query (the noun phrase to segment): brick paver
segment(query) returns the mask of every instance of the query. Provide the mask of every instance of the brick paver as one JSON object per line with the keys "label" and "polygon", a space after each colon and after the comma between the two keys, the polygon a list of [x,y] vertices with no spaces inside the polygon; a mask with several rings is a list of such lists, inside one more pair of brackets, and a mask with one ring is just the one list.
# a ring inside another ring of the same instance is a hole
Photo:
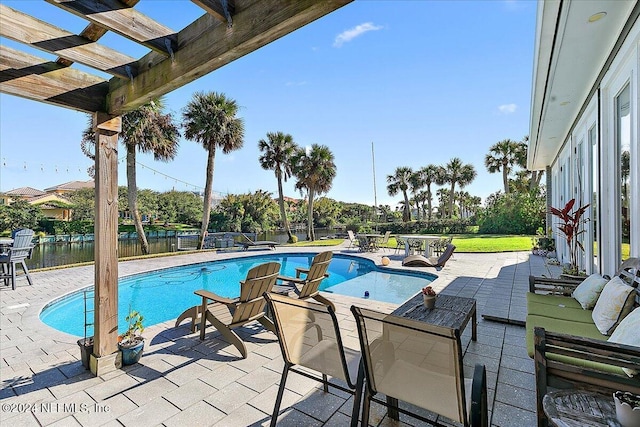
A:
{"label": "brick paver", "polygon": [[[275,336],[253,324],[244,334],[250,351],[248,359],[240,359],[236,349],[224,341],[211,329],[204,344],[184,326],[173,328],[173,321],[147,328],[145,354],[139,364],[96,378],[82,368],[75,337],[54,330],[39,321],[39,312],[53,299],[93,283],[93,266],[62,269],[31,272],[35,286],[29,286],[22,276],[15,291],[5,287],[0,288],[0,386],[0,421],[10,421],[14,425],[123,425],[127,426],[160,425],[268,425],[283,364]],[[475,363],[486,364],[493,427],[535,425],[533,362],[525,354],[524,327],[485,320],[479,315],[478,342],[470,342],[470,327],[463,335],[465,373],[470,376]],[[432,272],[440,276],[432,283],[438,292],[476,298],[479,313],[522,322],[526,313],[525,295],[528,274],[551,274],[543,258],[520,252],[495,254],[455,254],[443,269],[413,269]],[[297,425],[340,426],[348,422],[353,399],[335,389],[325,395],[317,382],[290,373],[278,425]],[[121,262],[118,270],[121,276],[178,265],[238,256],[244,254],[203,252],[194,254]],[[336,304],[345,345],[357,348],[357,334],[349,308],[353,303],[390,313],[397,305],[326,293]],[[373,404],[370,418],[372,425],[400,425],[387,419],[384,409]],[[399,256],[382,252],[361,255],[380,263],[382,256],[389,256],[393,268],[401,268]],[[401,424],[416,425],[417,420],[403,417]],[[312,248],[295,248],[296,252],[318,252]],[[343,245],[334,251],[354,254]]]}

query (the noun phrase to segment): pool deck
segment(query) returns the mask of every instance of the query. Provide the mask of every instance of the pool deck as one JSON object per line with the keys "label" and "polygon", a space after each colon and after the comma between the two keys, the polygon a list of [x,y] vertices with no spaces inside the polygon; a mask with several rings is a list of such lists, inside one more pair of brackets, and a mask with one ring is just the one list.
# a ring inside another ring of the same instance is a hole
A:
{"label": "pool deck", "polygon": [[[175,329],[172,321],[147,328],[145,353],[140,363],[100,377],[94,377],[80,365],[76,338],[54,330],[40,322],[38,313],[52,299],[93,283],[93,265],[31,273],[35,286],[29,286],[25,278],[20,275],[16,291],[0,286],[0,421],[17,426],[157,426],[211,425],[222,426],[269,425],[283,363],[276,337],[256,323],[241,330],[249,351],[249,358],[242,360],[234,347],[222,340],[213,328],[207,329],[207,340],[202,342],[184,326]],[[477,342],[470,341],[470,327],[463,335],[465,373],[469,376],[475,363],[484,363],[487,369],[491,426],[535,426],[535,406],[533,362],[526,354],[523,326],[483,320],[481,314],[522,322],[526,313],[525,295],[530,274],[557,276],[557,267],[547,266],[543,258],[523,252],[490,254],[455,254],[441,271],[430,268],[411,268],[407,270],[432,272],[440,276],[432,284],[441,293],[476,298],[479,316]],[[345,394],[334,389],[324,394],[319,384],[293,373],[288,379],[278,426],[341,426],[347,424],[352,404]],[[260,253],[265,251],[251,250],[247,252],[220,253],[205,252],[119,263],[119,276],[185,264]],[[357,333],[349,307],[354,304],[390,313],[397,305],[326,293],[327,297],[336,303],[340,325],[346,345],[357,349]],[[332,249],[337,253],[361,255],[379,263],[384,255],[391,259],[390,267],[401,268],[400,257],[391,250],[362,255],[344,245],[331,248],[295,248],[294,252],[315,252]],[[423,425],[418,420],[402,416],[400,423],[389,420],[382,407],[373,405],[369,425],[378,426],[403,425]]]}

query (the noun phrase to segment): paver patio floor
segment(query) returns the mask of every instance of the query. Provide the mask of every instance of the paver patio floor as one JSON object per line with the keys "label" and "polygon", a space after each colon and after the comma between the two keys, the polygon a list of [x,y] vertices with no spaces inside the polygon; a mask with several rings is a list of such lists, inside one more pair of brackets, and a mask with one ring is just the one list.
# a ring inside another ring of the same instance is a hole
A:
{"label": "paver patio floor", "polygon": [[[94,377],[81,366],[76,338],[54,330],[39,321],[39,311],[52,299],[93,283],[93,266],[32,272],[34,286],[28,286],[25,278],[19,278],[16,292],[4,287],[0,291],[0,404],[0,422],[19,426],[98,426],[185,426],[206,425],[225,426],[268,425],[275,400],[283,363],[276,337],[257,323],[241,330],[249,351],[249,358],[242,360],[234,347],[222,340],[213,328],[207,329],[207,339],[203,342],[185,326],[174,328],[172,321],[146,328],[147,347],[140,363],[100,377]],[[487,369],[491,426],[535,426],[535,406],[533,362],[526,354],[523,326],[483,320],[482,314],[518,321],[524,321],[526,309],[525,296],[528,274],[552,275],[543,259],[524,252],[491,254],[455,254],[443,269],[413,269],[433,272],[439,276],[432,284],[441,293],[476,298],[479,317],[477,342],[470,341],[470,327],[463,335],[465,373],[470,376],[475,363],[484,363]],[[342,426],[348,424],[353,400],[335,388],[324,394],[319,384],[292,373],[288,380],[278,426]],[[358,349],[356,327],[348,307],[353,304],[390,312],[398,305],[331,294],[324,294],[336,303],[340,325],[347,346]],[[119,276],[176,265],[238,256],[234,253],[202,253],[124,262],[119,263]],[[374,426],[421,425],[418,420],[403,416],[400,423],[389,420],[383,407],[373,405],[369,423]],[[379,263],[383,255],[391,258],[391,267],[400,268],[400,257],[382,251],[363,255]],[[296,252],[318,252],[318,248],[295,248]],[[353,253],[344,246],[333,248],[336,252]]]}

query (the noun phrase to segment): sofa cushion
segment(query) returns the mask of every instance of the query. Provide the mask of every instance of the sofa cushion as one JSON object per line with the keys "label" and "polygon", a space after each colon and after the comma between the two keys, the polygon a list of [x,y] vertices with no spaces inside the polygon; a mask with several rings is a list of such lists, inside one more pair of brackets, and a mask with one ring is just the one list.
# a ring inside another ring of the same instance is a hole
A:
{"label": "sofa cushion", "polygon": [[[591,310],[585,310],[580,307],[568,307],[564,304],[554,305],[536,302],[534,301],[527,301],[527,314],[575,322],[593,324]],[[563,298],[570,299],[567,296]]]}
{"label": "sofa cushion", "polygon": [[576,300],[569,296],[565,296],[546,294],[540,294],[529,292],[526,295],[528,305],[531,302],[556,306],[563,306],[567,307],[572,308],[582,309],[580,303]]}
{"label": "sofa cushion", "polygon": [[579,284],[572,294],[573,298],[577,300],[585,310],[592,309],[595,305],[604,287],[608,281],[599,274],[592,274],[586,278],[583,282]]}
{"label": "sofa cushion", "polygon": [[611,334],[620,321],[630,312],[633,306],[635,294],[634,289],[623,281],[623,280],[616,276],[609,281],[605,286],[596,304],[592,313],[593,321],[600,332],[606,335]]}
{"label": "sofa cushion", "polygon": [[[633,346],[640,347],[640,306],[634,310],[622,320],[611,335],[608,341],[611,342]],[[624,368],[622,369],[631,377],[638,374],[638,371],[632,369]]]}
{"label": "sofa cushion", "polygon": [[600,333],[600,332],[593,323],[585,323],[534,315],[527,315],[526,322],[526,338],[527,352],[531,358],[534,354],[533,331],[535,326],[541,327],[548,331],[573,335],[605,341],[607,337]]}

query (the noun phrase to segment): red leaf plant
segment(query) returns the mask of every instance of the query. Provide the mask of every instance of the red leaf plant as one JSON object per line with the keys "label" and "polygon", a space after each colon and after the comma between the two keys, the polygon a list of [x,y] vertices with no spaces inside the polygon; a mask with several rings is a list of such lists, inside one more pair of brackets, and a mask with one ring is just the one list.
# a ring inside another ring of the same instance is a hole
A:
{"label": "red leaf plant", "polygon": [[550,206],[550,213],[562,220],[558,225],[558,229],[564,236],[569,249],[570,260],[568,273],[575,274],[579,273],[578,260],[578,249],[585,250],[578,237],[585,232],[584,225],[590,218],[583,218],[584,213],[589,206],[589,204],[580,207],[573,211],[572,210],[575,204],[575,199],[570,199],[562,210]]}

